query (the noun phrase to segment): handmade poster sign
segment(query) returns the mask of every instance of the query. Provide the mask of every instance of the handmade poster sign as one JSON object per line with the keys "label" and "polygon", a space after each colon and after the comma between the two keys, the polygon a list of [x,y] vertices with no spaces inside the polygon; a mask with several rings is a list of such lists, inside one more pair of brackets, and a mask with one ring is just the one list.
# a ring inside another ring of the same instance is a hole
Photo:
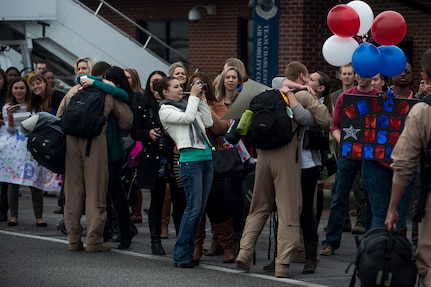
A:
{"label": "handmade poster sign", "polygon": [[55,173],[39,165],[32,157],[30,151],[27,150],[27,137],[20,133],[19,128],[16,128],[14,133],[8,132],[6,127],[4,124],[0,129],[0,182],[4,182],[36,187],[44,191],[53,192],[59,192],[61,188],[61,185],[59,180]]}
{"label": "handmade poster sign", "polygon": [[344,95],[343,102],[341,121],[340,156],[352,159],[365,159],[391,161],[391,153],[403,129],[406,117],[412,106],[419,100],[400,98],[354,95]]}

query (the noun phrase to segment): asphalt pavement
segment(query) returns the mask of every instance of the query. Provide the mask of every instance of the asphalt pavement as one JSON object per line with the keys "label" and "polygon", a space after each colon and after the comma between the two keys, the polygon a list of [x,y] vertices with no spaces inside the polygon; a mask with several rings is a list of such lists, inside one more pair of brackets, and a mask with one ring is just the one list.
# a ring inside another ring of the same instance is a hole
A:
{"label": "asphalt pavement", "polygon": [[[255,262],[248,273],[238,270],[235,265],[222,263],[222,255],[216,256],[202,256],[201,265],[195,269],[211,270],[220,274],[214,278],[220,278],[221,274],[228,274],[231,279],[233,275],[234,280],[241,280],[242,276],[257,278],[251,286],[262,286],[262,279],[270,285],[276,282],[287,284],[283,286],[329,286],[333,287],[342,286],[349,286],[354,267],[353,265],[346,274],[346,269],[355,260],[356,252],[355,235],[349,232],[343,232],[341,247],[331,256],[321,256],[315,274],[302,274],[303,263],[291,263],[292,278],[286,279],[275,278],[273,272],[263,271],[263,266],[271,262],[273,253],[274,243],[273,235],[270,236],[271,227],[269,219],[257,243],[256,249]],[[12,227],[7,226],[7,222],[0,222],[0,239],[7,235],[7,238],[30,237],[35,236],[39,239],[64,244],[64,256],[70,256],[71,252],[67,252],[67,244],[66,235],[58,228],[63,216],[52,212],[57,208],[57,197],[44,196],[44,218],[49,227],[44,228],[36,226],[31,201],[31,195],[28,188],[24,187],[20,189],[18,226]],[[145,258],[157,266],[161,265],[165,268],[174,268],[172,262],[173,248],[176,238],[172,219],[169,226],[169,238],[161,241],[167,254],[163,256],[151,256],[150,239],[148,224],[148,219],[144,216],[143,223],[136,224],[139,234],[134,238],[130,249],[125,252],[115,250],[119,243],[112,242],[114,257],[121,253],[138,258]],[[324,209],[318,231],[321,241],[325,235],[324,228],[328,220],[330,201],[330,190],[324,190],[325,197]],[[4,269],[0,274],[0,286],[4,286],[1,279],[5,272],[13,272],[17,270],[8,270],[4,262],[0,262],[0,270]],[[204,245],[204,249],[208,249],[211,242],[211,228],[207,222],[207,238]],[[0,254],[10,248],[6,238],[0,245]],[[143,197],[143,206],[148,207],[150,194],[144,190]],[[190,286],[201,286],[198,275]],[[82,219],[83,233],[83,240],[85,243],[85,215]],[[16,246],[21,241],[17,240],[13,242]],[[226,284],[223,286],[236,286],[236,284]],[[117,266],[117,271],[121,270],[122,266]],[[177,286],[175,285],[165,284],[162,286]],[[100,286],[112,286],[107,283]],[[45,255],[49,256],[49,248]],[[30,251],[26,256],[32,256]],[[355,223],[353,216],[350,220]],[[350,206],[354,206],[353,200]],[[170,282],[175,284],[175,280]],[[359,286],[358,281],[355,286]],[[155,284],[150,286],[159,286]]]}

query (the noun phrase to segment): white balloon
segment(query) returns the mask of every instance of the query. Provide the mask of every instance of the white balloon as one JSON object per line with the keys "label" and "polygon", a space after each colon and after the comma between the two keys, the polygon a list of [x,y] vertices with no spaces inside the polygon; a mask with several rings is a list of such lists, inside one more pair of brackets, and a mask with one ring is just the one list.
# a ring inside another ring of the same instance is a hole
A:
{"label": "white balloon", "polygon": [[338,35],[333,35],[326,40],[322,48],[322,52],[323,56],[328,63],[334,66],[342,66],[347,64],[351,62],[353,54],[356,49],[359,45],[357,41],[350,37],[348,38],[342,37],[336,36]]}
{"label": "white balloon", "polygon": [[347,5],[351,7],[356,11],[359,16],[360,20],[360,26],[359,31],[357,35],[362,36],[366,34],[371,29],[374,19],[374,14],[371,8],[368,4],[364,2],[359,0],[355,0],[348,3]]}

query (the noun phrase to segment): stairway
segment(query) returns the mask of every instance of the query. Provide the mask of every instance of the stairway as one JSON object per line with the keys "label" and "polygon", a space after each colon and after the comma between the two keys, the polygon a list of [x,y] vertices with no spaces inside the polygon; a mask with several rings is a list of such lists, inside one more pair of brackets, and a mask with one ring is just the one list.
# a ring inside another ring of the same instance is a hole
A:
{"label": "stairway", "polygon": [[[73,78],[74,65],[77,58],[82,57],[90,57],[97,61],[103,60],[111,64],[124,68],[134,68],[140,73],[141,81],[145,85],[148,75],[155,70],[159,70],[167,72],[169,64],[147,49],[140,43],[108,22],[93,11],[76,0],[15,0],[13,1],[4,1],[0,6],[0,45],[8,45],[14,47],[22,57],[21,64],[27,72],[31,71],[36,58],[46,61],[49,68],[57,75],[69,75],[69,78]],[[101,5],[110,6],[105,1],[101,1]],[[158,40],[149,35],[149,39]]]}

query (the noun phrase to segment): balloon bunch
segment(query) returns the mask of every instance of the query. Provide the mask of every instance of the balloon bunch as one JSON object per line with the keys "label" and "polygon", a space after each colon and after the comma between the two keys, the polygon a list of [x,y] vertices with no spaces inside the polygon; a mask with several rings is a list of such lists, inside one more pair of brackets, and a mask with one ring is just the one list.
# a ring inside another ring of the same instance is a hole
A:
{"label": "balloon bunch", "polygon": [[[369,78],[374,76],[379,72],[386,76],[395,76],[399,74],[404,70],[406,63],[406,57],[403,51],[395,45],[401,41],[406,34],[407,28],[405,20],[402,15],[397,12],[389,10],[381,13],[374,18],[374,13],[368,4],[359,0],[355,0],[345,4],[341,4],[337,5],[331,9],[327,16],[327,24],[329,28],[334,34],[325,41],[322,48],[322,53],[326,61],[333,66],[341,66],[351,63],[356,73],[363,77]],[[373,41],[382,46],[376,47],[373,43],[365,42],[370,28]],[[359,36],[359,41],[353,38]]]}

